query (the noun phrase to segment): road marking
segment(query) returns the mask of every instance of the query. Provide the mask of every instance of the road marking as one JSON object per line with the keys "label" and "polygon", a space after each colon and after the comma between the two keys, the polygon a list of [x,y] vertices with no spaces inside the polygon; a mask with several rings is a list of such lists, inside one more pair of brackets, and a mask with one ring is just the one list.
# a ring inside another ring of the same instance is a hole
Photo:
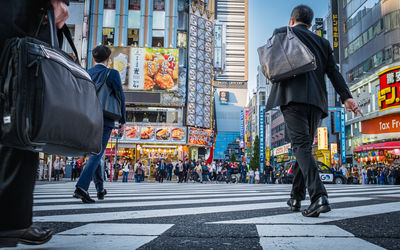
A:
{"label": "road marking", "polygon": [[260,217],[256,217],[247,219],[212,222],[218,224],[312,224],[323,223],[360,217],[387,213],[400,211],[400,202],[393,202],[391,203],[387,203],[372,205],[361,206],[333,209],[330,213],[321,214],[319,218],[305,217],[298,213],[294,213],[278,215]]}
{"label": "road marking", "polygon": [[353,249],[374,250],[378,250],[385,249],[380,247],[361,239],[357,238],[341,238],[309,237],[281,237],[271,238],[261,237],[260,240],[260,244],[263,249],[297,250],[301,250],[305,249],[310,250],[322,250],[326,249],[333,250]]}
{"label": "road marking", "polygon": [[334,225],[256,225],[258,233],[260,237],[354,237],[354,235]]}
{"label": "road marking", "polygon": [[[172,208],[148,210],[113,212],[97,213],[75,214],[69,214],[46,216],[33,217],[35,222],[83,222],[106,221],[127,219],[150,218],[159,217],[180,216],[185,215],[214,213],[225,212],[242,211],[257,210],[286,207],[286,202],[272,202],[270,203],[262,203],[246,204],[234,205],[212,206],[201,207],[183,208]],[[331,203],[347,202],[352,201],[358,201],[371,200],[367,197],[343,197],[341,198],[335,198],[331,199]]]}
{"label": "road marking", "polygon": [[172,227],[175,224],[136,224],[102,223],[93,223],[89,224],[75,228],[59,233],[59,235],[117,235],[122,236],[120,235],[129,236],[156,236],[160,235]]}

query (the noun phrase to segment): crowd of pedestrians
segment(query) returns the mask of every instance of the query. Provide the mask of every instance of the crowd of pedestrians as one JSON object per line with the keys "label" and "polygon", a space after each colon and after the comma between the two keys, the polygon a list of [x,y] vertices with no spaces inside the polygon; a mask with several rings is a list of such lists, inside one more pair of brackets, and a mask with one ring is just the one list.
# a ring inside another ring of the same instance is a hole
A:
{"label": "crowd of pedestrians", "polygon": [[343,164],[339,169],[335,168],[336,170],[341,172],[346,178],[346,183],[351,184],[367,184],[390,185],[400,185],[400,170],[399,166],[389,165],[375,166],[377,165],[369,165],[361,167],[356,166],[350,167],[345,167]]}

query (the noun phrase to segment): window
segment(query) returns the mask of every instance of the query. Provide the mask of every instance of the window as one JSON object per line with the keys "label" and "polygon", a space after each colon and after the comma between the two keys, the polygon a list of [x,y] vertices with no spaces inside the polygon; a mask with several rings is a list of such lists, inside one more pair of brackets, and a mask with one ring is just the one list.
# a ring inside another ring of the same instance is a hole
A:
{"label": "window", "polygon": [[164,47],[164,37],[152,37],[152,46],[155,47],[160,47],[158,48]]}
{"label": "window", "polygon": [[139,29],[128,29],[128,46],[135,46],[135,47],[139,46]]}
{"label": "window", "polygon": [[104,0],[104,9],[115,9],[116,7],[116,0]]}
{"label": "window", "polygon": [[153,5],[153,10],[156,11],[164,11],[165,9],[165,0],[154,0]]}
{"label": "window", "polygon": [[129,10],[140,10],[140,4],[141,0],[129,0]]}
{"label": "window", "polygon": [[114,43],[114,28],[103,28],[102,37],[102,44],[105,45],[112,46]]}
{"label": "window", "polygon": [[[63,51],[69,54],[74,54],[74,53],[69,43],[66,39],[64,36],[64,38],[62,48]],[[75,31],[75,27],[73,24],[72,26],[68,25],[68,27],[71,33],[72,39],[74,42]]]}
{"label": "window", "polygon": [[150,110],[146,111],[142,110],[127,110],[126,113],[126,121],[128,122],[141,123],[149,123],[147,122],[156,123],[161,123],[176,124],[180,121],[178,121],[179,115],[178,111],[174,110],[175,111],[154,111]]}

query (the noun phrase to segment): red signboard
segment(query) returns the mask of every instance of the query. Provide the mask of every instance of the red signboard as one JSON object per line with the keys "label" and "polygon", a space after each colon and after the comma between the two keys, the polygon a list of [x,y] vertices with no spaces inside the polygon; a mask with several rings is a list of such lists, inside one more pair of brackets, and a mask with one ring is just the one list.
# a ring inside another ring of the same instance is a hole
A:
{"label": "red signboard", "polygon": [[379,73],[380,85],[380,90],[378,94],[378,104],[381,110],[396,107],[400,105],[400,66],[398,66],[384,71]]}

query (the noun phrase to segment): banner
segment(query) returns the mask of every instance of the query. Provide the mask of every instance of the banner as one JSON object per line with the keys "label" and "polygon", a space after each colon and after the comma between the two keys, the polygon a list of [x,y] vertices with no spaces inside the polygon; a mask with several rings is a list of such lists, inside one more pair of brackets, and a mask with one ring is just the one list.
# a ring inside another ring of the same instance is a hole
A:
{"label": "banner", "polygon": [[399,139],[400,137],[400,114],[390,114],[392,115],[381,116],[373,119],[367,120],[363,120],[361,123],[362,139],[363,143],[367,143],[384,140]]}
{"label": "banner", "polygon": [[126,125],[125,132],[121,142],[125,142],[148,143],[161,143],[176,144],[174,143],[182,144],[186,143],[186,127],[164,126],[148,126]]}
{"label": "banner", "polygon": [[189,128],[188,144],[190,145],[203,146],[212,146],[213,142],[213,138],[214,134],[213,130],[202,129],[194,128]]}
{"label": "banner", "polygon": [[318,130],[318,150],[328,150],[328,134],[327,127],[319,127]]}
{"label": "banner", "polygon": [[260,145],[259,143],[260,151],[260,171],[263,172],[264,161],[265,155],[265,106],[260,106],[259,117],[259,135]]}
{"label": "banner", "polygon": [[381,111],[389,108],[398,107],[400,104],[400,66],[396,66],[398,67],[391,68],[382,72],[378,73],[380,84],[380,90],[378,93],[378,105]]}
{"label": "banner", "polygon": [[164,91],[178,91],[179,63],[179,49],[149,48],[119,47],[111,47],[112,54],[111,55],[111,68],[116,69],[119,73],[124,90]]}

